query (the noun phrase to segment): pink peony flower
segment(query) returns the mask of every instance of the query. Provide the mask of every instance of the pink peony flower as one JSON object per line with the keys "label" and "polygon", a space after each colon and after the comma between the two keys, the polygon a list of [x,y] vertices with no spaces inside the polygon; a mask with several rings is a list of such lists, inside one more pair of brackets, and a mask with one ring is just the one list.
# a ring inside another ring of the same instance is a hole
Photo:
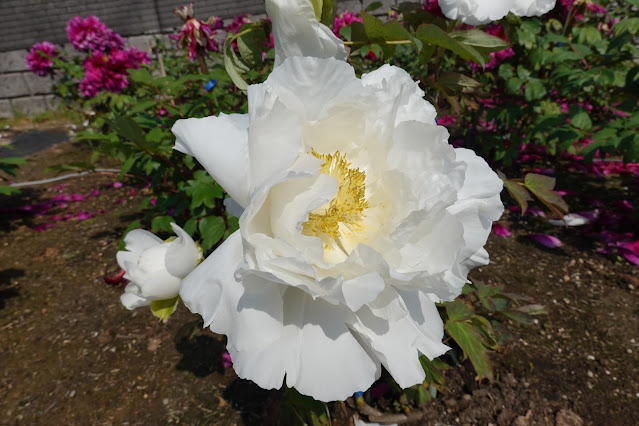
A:
{"label": "pink peony flower", "polygon": [[147,53],[133,47],[127,50],[112,50],[108,55],[104,53],[95,51],[91,56],[86,58],[83,64],[85,71],[85,75],[83,79],[80,83],[80,89],[82,94],[87,97],[94,97],[103,90],[115,93],[120,93],[128,87],[127,73],[127,69],[132,68],[138,68],[143,64],[151,64]]}
{"label": "pink peony flower", "polygon": [[40,76],[54,75],[53,62],[51,58],[59,57],[59,51],[55,45],[46,41],[34,44],[26,58],[26,64],[29,70]]}
{"label": "pink peony flower", "polygon": [[88,16],[85,20],[78,15],[68,21],[67,30],[67,35],[69,40],[74,48],[79,51],[96,51],[105,52],[114,49],[123,49],[125,45],[124,39],[118,34],[109,28],[95,16]]}
{"label": "pink peony flower", "polygon": [[438,3],[438,0],[425,0],[423,4],[423,9],[432,15],[442,17],[444,17],[443,13]]}

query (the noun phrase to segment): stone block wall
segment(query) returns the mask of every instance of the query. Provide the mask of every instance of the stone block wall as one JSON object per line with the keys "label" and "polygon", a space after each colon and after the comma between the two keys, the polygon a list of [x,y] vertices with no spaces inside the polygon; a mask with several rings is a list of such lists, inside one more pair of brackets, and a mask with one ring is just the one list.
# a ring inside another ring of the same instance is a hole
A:
{"label": "stone block wall", "polygon": [[[52,80],[29,72],[25,63],[26,54],[34,43],[45,40],[63,46],[68,53],[74,50],[67,44],[66,25],[69,19],[77,15],[83,16],[96,15],[111,28],[125,37],[128,44],[149,51],[153,35],[173,33],[181,26],[181,21],[173,13],[173,9],[190,0],[141,0],[134,2],[127,0],[107,0],[100,2],[92,0],[57,0],[48,2],[41,0],[2,0],[0,11],[0,61],[0,117],[10,117],[18,113],[31,115],[43,112],[55,106],[55,101],[51,93]],[[203,20],[212,15],[219,16],[226,20],[243,13],[248,13],[258,18],[265,14],[263,0],[196,0],[194,4],[196,16]],[[339,0],[339,11],[359,11],[376,0]],[[399,0],[383,0],[384,11]]]}

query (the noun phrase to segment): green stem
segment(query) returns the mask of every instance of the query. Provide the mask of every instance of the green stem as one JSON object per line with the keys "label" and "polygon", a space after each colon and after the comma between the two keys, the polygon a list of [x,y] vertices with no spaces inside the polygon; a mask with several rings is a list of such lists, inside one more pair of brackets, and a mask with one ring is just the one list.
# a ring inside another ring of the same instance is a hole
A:
{"label": "green stem", "polygon": [[[374,44],[398,45],[409,44],[414,43],[410,40],[390,40],[386,41],[380,42],[375,42]],[[342,44],[350,46],[358,44],[364,45],[369,43],[360,42],[346,41],[345,41]]]}

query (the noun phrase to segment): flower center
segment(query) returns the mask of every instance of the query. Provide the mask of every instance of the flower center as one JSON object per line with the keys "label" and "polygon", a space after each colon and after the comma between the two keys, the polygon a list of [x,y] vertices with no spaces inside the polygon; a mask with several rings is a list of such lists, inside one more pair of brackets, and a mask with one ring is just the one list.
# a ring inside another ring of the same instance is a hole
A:
{"label": "flower center", "polygon": [[321,173],[334,177],[338,184],[338,191],[332,200],[310,213],[307,221],[302,224],[303,228],[302,233],[308,236],[318,236],[326,245],[331,240],[335,240],[340,245],[340,237],[346,234],[353,234],[361,228],[361,222],[364,217],[363,211],[370,206],[365,199],[365,172],[351,166],[351,163],[346,160],[346,156],[341,154],[337,151],[333,154],[319,154],[313,151],[314,156],[324,161],[320,169]]}

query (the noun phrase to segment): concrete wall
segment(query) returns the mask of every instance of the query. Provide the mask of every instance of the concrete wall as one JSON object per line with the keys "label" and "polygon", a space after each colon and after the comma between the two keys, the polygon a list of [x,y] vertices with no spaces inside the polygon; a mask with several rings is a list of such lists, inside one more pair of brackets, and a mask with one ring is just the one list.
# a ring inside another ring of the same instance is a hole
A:
{"label": "concrete wall", "polygon": [[[10,117],[18,111],[28,115],[37,114],[55,106],[55,100],[51,94],[52,80],[32,74],[26,67],[25,58],[29,49],[34,43],[45,40],[63,46],[68,53],[74,50],[67,44],[66,25],[69,19],[77,15],[83,16],[96,15],[111,28],[126,37],[128,44],[148,51],[153,34],[174,33],[181,25],[181,20],[172,13],[174,8],[189,1],[171,0],[107,0],[103,1],[87,0],[1,0],[0,24],[0,117]],[[196,18],[205,19],[212,15],[228,19],[243,13],[249,13],[257,18],[264,14],[264,0],[208,0],[194,2]],[[339,0],[339,10],[359,11],[375,0]],[[385,10],[399,0],[384,0]]]}

